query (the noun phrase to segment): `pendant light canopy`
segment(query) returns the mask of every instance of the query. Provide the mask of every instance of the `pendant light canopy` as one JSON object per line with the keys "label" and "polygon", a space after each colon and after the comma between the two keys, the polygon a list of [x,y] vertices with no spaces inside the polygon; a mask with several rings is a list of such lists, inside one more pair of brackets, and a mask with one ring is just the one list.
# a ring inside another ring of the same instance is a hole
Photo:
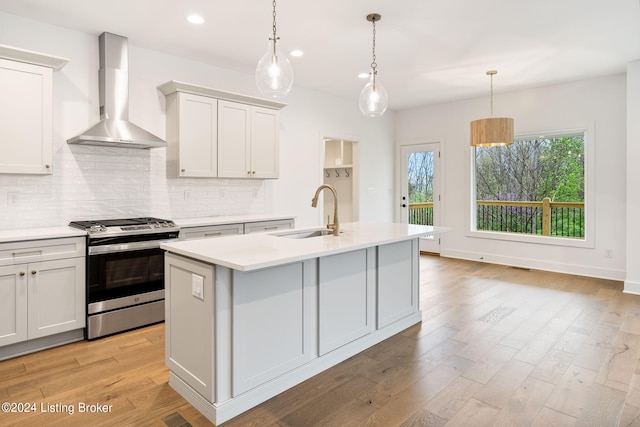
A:
{"label": "pendant light canopy", "polygon": [[514,122],[512,118],[493,118],[493,75],[497,74],[497,70],[491,70],[486,72],[491,78],[491,117],[472,121],[470,124],[471,146],[505,146],[513,143],[514,135]]}
{"label": "pendant light canopy", "polygon": [[375,26],[377,21],[381,20],[381,14],[373,13],[366,16],[367,21],[372,22],[373,26],[373,54],[369,81],[362,90],[359,97],[359,107],[363,115],[370,117],[379,117],[383,115],[387,108],[388,104],[388,96],[387,92],[380,82],[377,76],[377,67],[375,50],[376,30]]}
{"label": "pendant light canopy", "polygon": [[286,96],[290,91],[293,84],[294,77],[292,68],[288,58],[280,53],[277,44],[279,38],[276,33],[276,0],[273,0],[273,10],[272,14],[273,18],[273,33],[269,40],[269,45],[266,53],[262,56],[257,65],[255,77],[257,86],[261,93],[268,97],[279,98]]}

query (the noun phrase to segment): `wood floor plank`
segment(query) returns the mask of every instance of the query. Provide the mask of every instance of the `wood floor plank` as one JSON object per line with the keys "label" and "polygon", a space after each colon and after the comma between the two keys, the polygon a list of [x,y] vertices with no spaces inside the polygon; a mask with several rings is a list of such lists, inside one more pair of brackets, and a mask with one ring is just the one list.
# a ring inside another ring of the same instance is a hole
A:
{"label": "wood floor plank", "polygon": [[533,420],[531,427],[574,427],[577,423],[577,419],[561,412],[556,411],[547,407],[543,407],[537,415]]}
{"label": "wood floor plank", "polygon": [[316,425],[333,412],[340,410],[343,406],[352,401],[358,396],[375,385],[374,382],[363,377],[358,376],[333,389],[330,393],[323,394],[323,399],[316,401],[314,405],[303,407],[296,410],[288,414],[279,420],[278,423],[283,426],[309,426]]}
{"label": "wood floor plank", "polygon": [[494,425],[500,410],[482,401],[472,398],[467,403],[453,418],[449,420],[448,424],[452,426],[460,426],[489,427]]}
{"label": "wood floor plank", "polygon": [[562,378],[558,383],[547,401],[544,405],[549,408],[576,418],[580,417],[584,408],[589,400],[594,388],[595,380],[597,376],[597,372],[572,365],[567,370]]}
{"label": "wood floor plank", "polygon": [[534,378],[553,384],[557,384],[563,376],[575,358],[575,354],[570,353],[555,349],[551,349],[547,354],[536,366],[535,369],[531,372],[530,377]]}
{"label": "wood floor plank", "polygon": [[544,381],[529,377],[525,379],[500,412],[496,420],[496,425],[511,425],[522,426],[530,424],[540,411],[554,389],[554,385]]}
{"label": "wood floor plank", "polygon": [[606,361],[600,370],[596,382],[625,392],[630,389],[630,385],[640,354],[640,335],[631,334],[626,332],[618,332],[614,338]]}
{"label": "wood floor plank", "polygon": [[595,384],[577,420],[578,425],[609,426],[618,426],[622,415],[626,393],[600,384]]}
{"label": "wood floor plank", "polygon": [[483,386],[474,395],[474,399],[485,402],[497,408],[502,409],[510,399],[512,395],[521,385],[533,370],[535,366],[531,364],[516,360],[511,360]]}
{"label": "wood floor plank", "polygon": [[[372,415],[359,424],[365,426],[385,426],[400,425],[417,412],[431,399],[468,368],[471,362],[453,355],[447,359],[434,369],[424,376],[415,380],[407,387],[403,388],[392,394],[390,398]],[[366,401],[367,395],[362,397]]]}
{"label": "wood floor plank", "polygon": [[512,359],[518,350],[516,349],[499,344],[497,344],[480,359],[475,362],[463,375],[465,377],[479,383],[485,384]]}
{"label": "wood floor plank", "polygon": [[460,410],[464,407],[464,406],[480,388],[482,384],[476,382],[460,376],[456,378],[449,384],[423,407],[424,410],[441,418],[447,420],[451,418]]}
{"label": "wood floor plank", "polygon": [[447,420],[442,418],[423,409],[422,409],[401,424],[400,427],[442,427],[446,425]]}

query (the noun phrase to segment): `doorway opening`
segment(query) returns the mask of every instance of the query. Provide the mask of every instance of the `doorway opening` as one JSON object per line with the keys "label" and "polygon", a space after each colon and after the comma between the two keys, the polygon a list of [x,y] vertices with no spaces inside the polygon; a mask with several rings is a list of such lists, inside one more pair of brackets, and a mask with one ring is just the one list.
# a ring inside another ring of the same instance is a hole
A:
{"label": "doorway opening", "polygon": [[[323,183],[331,185],[335,188],[338,195],[338,202],[339,218],[341,223],[359,221],[358,178],[357,143],[356,141],[337,138],[323,137],[324,147],[323,176]],[[327,223],[329,217],[333,216],[333,201],[331,195],[325,191],[323,198],[323,223]]]}

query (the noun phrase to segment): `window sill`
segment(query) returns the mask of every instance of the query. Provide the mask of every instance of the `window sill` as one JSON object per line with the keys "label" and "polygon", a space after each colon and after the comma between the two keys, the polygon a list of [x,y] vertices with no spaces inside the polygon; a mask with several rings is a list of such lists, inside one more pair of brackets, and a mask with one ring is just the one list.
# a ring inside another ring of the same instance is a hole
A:
{"label": "window sill", "polygon": [[561,237],[544,236],[502,232],[482,231],[469,231],[467,234],[468,237],[506,241],[537,244],[559,246],[583,248],[595,248],[593,242],[586,238],[584,239]]}

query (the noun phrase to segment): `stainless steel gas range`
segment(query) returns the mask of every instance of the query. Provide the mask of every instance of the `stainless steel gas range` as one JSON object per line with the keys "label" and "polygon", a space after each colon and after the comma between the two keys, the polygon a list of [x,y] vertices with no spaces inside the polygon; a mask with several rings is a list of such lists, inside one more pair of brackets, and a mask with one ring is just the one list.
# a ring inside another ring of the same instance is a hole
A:
{"label": "stainless steel gas range", "polygon": [[162,242],[178,240],[179,227],[171,220],[148,217],[86,221],[71,221],[70,226],[87,231],[87,319],[86,338],[92,339],[163,321],[164,317],[164,251],[159,247]]}

